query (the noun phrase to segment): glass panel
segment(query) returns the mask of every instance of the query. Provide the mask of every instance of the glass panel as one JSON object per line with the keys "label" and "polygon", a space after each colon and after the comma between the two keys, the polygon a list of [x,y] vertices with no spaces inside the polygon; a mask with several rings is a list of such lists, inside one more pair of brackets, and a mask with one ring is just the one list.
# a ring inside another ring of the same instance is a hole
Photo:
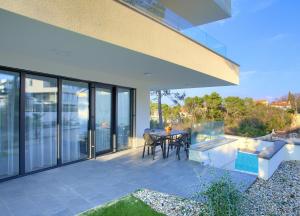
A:
{"label": "glass panel", "polygon": [[64,163],[79,160],[87,157],[88,135],[89,106],[89,91],[88,84],[79,82],[71,81],[64,80],[62,87],[62,105],[63,103],[62,112],[62,162]]}
{"label": "glass panel", "polygon": [[[182,34],[200,43],[218,53],[226,57],[227,55],[227,47],[212,36],[205,32],[202,28],[197,25],[195,25],[191,22],[178,14],[170,8],[169,8],[159,0],[118,0],[125,2],[138,9],[141,10],[147,14],[177,31]],[[226,8],[228,4],[223,1],[216,2]]]}
{"label": "glass panel", "polygon": [[99,152],[112,149],[111,148],[111,106],[112,94],[110,89],[96,88],[96,106],[95,110],[96,114],[96,152]]}
{"label": "glass panel", "polygon": [[118,149],[124,149],[129,147],[130,126],[130,89],[118,88],[118,95],[117,114],[118,118],[117,121],[118,125],[117,126],[117,145]]}
{"label": "glass panel", "polygon": [[40,169],[57,165],[57,91],[58,91],[56,79],[47,77],[27,75],[25,83],[25,171],[29,172]]}
{"label": "glass panel", "polygon": [[211,140],[223,139],[224,137],[224,122],[222,121],[211,121],[209,122],[202,122],[195,124],[194,123],[191,127],[191,143],[194,144],[195,144]]}
{"label": "glass panel", "polygon": [[19,174],[19,84],[20,82],[19,75],[16,73],[5,72],[0,70],[0,179]]}

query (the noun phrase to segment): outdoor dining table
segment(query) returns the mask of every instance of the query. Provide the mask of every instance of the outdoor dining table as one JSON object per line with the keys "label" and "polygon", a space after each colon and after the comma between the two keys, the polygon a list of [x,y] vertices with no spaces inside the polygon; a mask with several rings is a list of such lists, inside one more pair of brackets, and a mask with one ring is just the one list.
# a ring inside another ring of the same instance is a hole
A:
{"label": "outdoor dining table", "polygon": [[162,140],[163,148],[163,158],[166,158],[166,152],[167,140],[171,140],[174,136],[185,135],[189,133],[183,130],[172,130],[168,132],[164,131],[166,130],[161,130],[159,131],[151,131],[150,134],[158,139]]}

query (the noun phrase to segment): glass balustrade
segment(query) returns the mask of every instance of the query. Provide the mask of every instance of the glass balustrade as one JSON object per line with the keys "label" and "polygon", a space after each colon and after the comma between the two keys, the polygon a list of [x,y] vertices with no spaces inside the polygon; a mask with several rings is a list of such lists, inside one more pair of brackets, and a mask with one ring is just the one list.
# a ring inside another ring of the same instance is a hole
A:
{"label": "glass balustrade", "polygon": [[124,2],[154,18],[164,24],[172,28],[178,32],[201,44],[219,54],[226,57],[227,53],[226,46],[210,35],[201,29],[202,28],[191,23],[187,20],[180,16],[170,9],[166,7],[158,0],[118,0]]}

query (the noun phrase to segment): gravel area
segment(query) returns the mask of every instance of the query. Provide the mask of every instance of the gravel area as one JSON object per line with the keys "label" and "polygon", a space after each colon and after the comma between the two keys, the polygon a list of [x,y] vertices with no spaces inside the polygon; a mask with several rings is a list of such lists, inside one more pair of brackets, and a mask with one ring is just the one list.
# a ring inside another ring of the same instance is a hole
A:
{"label": "gravel area", "polygon": [[[267,181],[259,179],[243,194],[245,198],[242,204],[242,209],[243,215],[252,216],[252,215],[277,216],[300,216],[300,161],[289,161],[281,164],[272,177]],[[132,194],[143,201],[157,211],[169,216],[184,216],[207,215],[207,208],[205,204],[191,200],[146,189],[142,189]]]}
{"label": "gravel area", "polygon": [[300,161],[289,161],[281,164],[280,166],[271,178],[267,181],[259,179],[246,191],[245,196],[245,201],[243,207],[245,215],[277,215],[296,216],[300,216]]}
{"label": "gravel area", "polygon": [[177,197],[177,196],[170,195],[163,193],[158,192],[145,189],[143,189],[138,191],[133,194],[136,197],[140,199],[150,206],[158,212],[162,213],[168,216],[197,216],[205,212],[205,206],[201,203],[191,200]]}

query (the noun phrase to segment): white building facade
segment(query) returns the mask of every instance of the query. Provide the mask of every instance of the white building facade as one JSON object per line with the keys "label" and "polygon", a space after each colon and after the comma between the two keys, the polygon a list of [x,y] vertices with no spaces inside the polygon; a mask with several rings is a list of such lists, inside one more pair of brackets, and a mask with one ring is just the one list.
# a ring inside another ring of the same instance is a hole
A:
{"label": "white building facade", "polygon": [[[91,158],[104,153],[113,152],[141,145],[144,128],[149,128],[150,116],[150,102],[149,91],[154,90],[235,85],[239,83],[239,65],[224,56],[217,43],[205,44],[193,38],[192,29],[198,25],[230,17],[230,0],[214,0],[208,1],[188,0],[184,1],[170,0],[144,0],[145,5],[133,0],[93,0],[89,1],[79,0],[22,0],[16,1],[0,0],[0,175],[0,181]],[[151,13],[153,7],[161,13]]]}

